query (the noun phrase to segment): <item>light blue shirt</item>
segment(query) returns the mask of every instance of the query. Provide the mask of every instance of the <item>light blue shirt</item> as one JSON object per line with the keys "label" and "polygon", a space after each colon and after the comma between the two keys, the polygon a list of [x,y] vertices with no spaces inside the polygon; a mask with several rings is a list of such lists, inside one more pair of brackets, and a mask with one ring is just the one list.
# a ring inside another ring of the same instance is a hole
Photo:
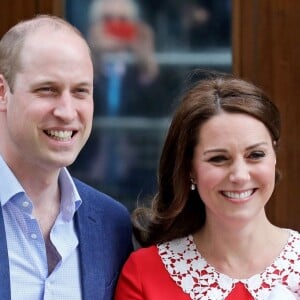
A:
{"label": "light blue shirt", "polygon": [[82,201],[71,177],[66,168],[62,168],[60,173],[59,180],[61,192],[61,203],[60,212],[51,231],[50,236],[51,242],[56,248],[62,259],[48,277],[48,269],[45,244],[41,230],[37,221],[32,215],[33,204],[17,179],[4,161],[0,155],[0,199],[3,212],[8,248],[9,264],[10,269],[11,297],[12,300],[57,300],[64,299],[81,300],[81,288],[78,246],[79,242],[75,231],[73,218],[74,214],[80,205]]}

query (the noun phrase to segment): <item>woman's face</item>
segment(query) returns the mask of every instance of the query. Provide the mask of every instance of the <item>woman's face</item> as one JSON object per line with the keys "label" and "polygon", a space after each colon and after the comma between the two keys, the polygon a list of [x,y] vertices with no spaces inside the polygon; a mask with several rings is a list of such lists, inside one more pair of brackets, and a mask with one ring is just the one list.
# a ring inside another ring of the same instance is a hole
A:
{"label": "woman's face", "polygon": [[272,144],[272,140],[269,132],[263,123],[252,117],[245,114],[235,113],[222,113],[213,117],[203,124],[199,131],[198,142],[194,150],[191,175],[197,186],[198,192],[206,207],[207,221],[235,224],[239,224],[258,220],[258,218],[265,216],[264,207],[274,190],[276,157]]}

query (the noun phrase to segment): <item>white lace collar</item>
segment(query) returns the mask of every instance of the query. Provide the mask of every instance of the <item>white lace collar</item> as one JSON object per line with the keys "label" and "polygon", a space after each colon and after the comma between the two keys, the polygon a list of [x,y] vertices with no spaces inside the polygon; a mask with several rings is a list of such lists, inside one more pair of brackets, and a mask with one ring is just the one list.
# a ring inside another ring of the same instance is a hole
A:
{"label": "white lace collar", "polygon": [[233,279],[226,275],[216,271],[214,267],[210,266],[197,250],[192,235],[157,245],[158,251],[162,261],[167,271],[178,286],[194,300],[212,300],[221,300],[225,299],[234,287],[235,283],[240,282],[244,283],[246,287],[255,299],[267,299],[271,291],[275,286],[280,285],[286,286],[294,292],[298,291],[300,300],[300,235],[297,231],[290,230],[290,235],[288,241],[280,254],[270,266],[266,268],[264,272],[243,280]]}

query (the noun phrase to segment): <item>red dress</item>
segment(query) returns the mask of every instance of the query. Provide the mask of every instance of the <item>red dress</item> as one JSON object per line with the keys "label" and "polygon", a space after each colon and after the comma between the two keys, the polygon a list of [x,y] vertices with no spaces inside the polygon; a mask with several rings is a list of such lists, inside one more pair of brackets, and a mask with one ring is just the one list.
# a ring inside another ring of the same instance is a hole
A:
{"label": "red dress", "polygon": [[288,291],[292,291],[296,299],[300,299],[300,234],[294,231],[290,231],[290,236],[288,241],[281,253],[272,264],[263,273],[255,275],[250,278],[242,280],[233,279],[216,271],[213,267],[209,265],[197,250],[195,245],[191,236],[147,248],[142,248],[132,253],[124,266],[118,282],[115,296],[115,300],[192,300],[266,300],[274,288],[279,285]]}

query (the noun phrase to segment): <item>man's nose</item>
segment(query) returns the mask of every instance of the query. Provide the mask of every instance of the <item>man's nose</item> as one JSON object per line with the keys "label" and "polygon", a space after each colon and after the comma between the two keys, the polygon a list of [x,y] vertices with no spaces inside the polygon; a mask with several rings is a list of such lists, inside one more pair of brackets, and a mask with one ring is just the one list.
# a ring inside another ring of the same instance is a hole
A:
{"label": "man's nose", "polygon": [[71,121],[75,118],[77,113],[76,110],[74,101],[75,101],[70,92],[63,92],[57,100],[54,110],[54,115],[59,118],[63,119],[65,121]]}

